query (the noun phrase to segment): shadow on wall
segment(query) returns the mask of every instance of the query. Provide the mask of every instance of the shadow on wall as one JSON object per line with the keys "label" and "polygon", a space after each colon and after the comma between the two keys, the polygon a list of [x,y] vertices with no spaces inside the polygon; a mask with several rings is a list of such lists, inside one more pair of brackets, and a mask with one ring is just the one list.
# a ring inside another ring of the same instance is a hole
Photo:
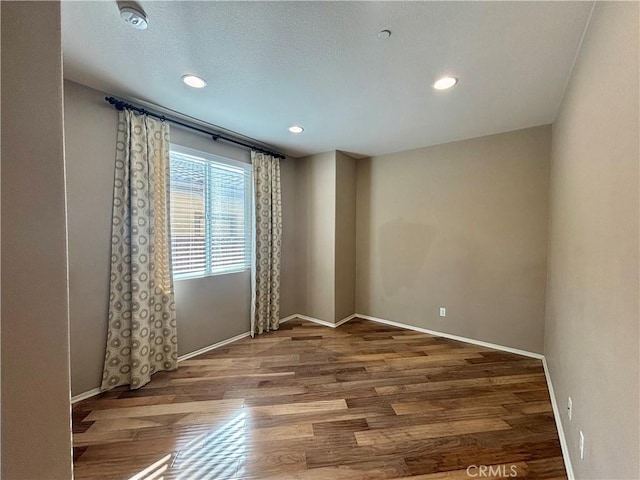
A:
{"label": "shadow on wall", "polygon": [[387,295],[394,295],[403,287],[411,289],[426,261],[427,255],[433,244],[436,233],[436,227],[428,225],[408,222],[401,218],[380,225],[379,234],[379,252],[381,275],[384,290]]}

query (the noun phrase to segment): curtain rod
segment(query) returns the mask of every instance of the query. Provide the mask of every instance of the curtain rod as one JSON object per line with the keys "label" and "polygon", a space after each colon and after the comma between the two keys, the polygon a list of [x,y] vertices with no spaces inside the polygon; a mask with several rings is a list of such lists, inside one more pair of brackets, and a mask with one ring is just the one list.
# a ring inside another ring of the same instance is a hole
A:
{"label": "curtain rod", "polygon": [[111,97],[105,97],[105,101],[111,104],[118,110],[122,110],[126,109],[135,111],[141,114],[153,117],[165,121],[176,124],[181,126],[204,134],[209,136],[215,141],[222,140],[243,147],[255,150],[281,159],[285,158],[284,154],[277,152],[268,150],[258,146],[245,143],[210,130],[206,130],[190,123],[187,123],[165,115],[156,113],[110,96]]}

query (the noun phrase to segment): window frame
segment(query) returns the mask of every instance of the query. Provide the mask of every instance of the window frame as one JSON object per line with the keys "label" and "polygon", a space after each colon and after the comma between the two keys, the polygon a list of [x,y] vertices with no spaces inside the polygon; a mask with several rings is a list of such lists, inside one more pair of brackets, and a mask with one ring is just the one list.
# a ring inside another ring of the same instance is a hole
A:
{"label": "window frame", "polygon": [[[244,244],[246,260],[244,266],[234,266],[213,271],[211,266],[212,260],[210,251],[211,247],[209,218],[210,194],[209,183],[205,179],[204,194],[205,216],[205,268],[204,273],[196,272],[175,273],[172,266],[173,281],[193,279],[244,272],[251,269],[251,264],[253,256],[253,195],[252,164],[236,160],[174,143],[170,143],[169,180],[171,184],[171,153],[175,152],[179,154],[194,158],[207,164],[214,164],[224,168],[239,169],[244,171],[245,177],[245,197],[244,205],[246,234]],[[173,247],[172,249],[171,261],[173,262]],[[170,239],[173,245],[173,232]],[[169,201],[171,205],[171,188]],[[207,174],[207,168],[205,168],[205,178]],[[171,216],[168,222],[172,223]]]}

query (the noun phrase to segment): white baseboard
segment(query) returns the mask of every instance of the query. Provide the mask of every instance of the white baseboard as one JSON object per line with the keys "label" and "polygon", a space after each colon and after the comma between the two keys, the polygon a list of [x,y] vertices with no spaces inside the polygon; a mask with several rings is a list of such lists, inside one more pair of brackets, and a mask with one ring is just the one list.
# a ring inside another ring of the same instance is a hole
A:
{"label": "white baseboard", "polygon": [[542,360],[545,358],[542,354],[514,348],[474,339],[432,330],[397,322],[376,317],[356,313],[346,317],[335,324],[327,321],[301,314],[294,314],[284,318],[279,322],[282,323],[297,318],[305,320],[331,328],[335,328],[348,322],[356,318],[361,318],[366,320],[406,329],[463,342],[494,349]]}
{"label": "white baseboard", "polygon": [[356,314],[351,315],[344,318],[335,323],[333,323],[313,317],[305,315],[299,314],[293,314],[279,321],[282,323],[297,318],[315,323],[324,326],[331,328],[335,328],[357,317]]}
{"label": "white baseboard", "polygon": [[327,321],[301,314],[292,314],[280,320],[280,323],[284,323],[293,319],[298,318],[331,328],[335,328],[344,324],[356,318],[361,318],[366,320],[406,329],[463,342],[494,349],[542,360],[544,359],[544,355],[537,353],[505,346],[461,336],[446,333],[414,326],[380,318],[356,313],[346,317],[335,323],[335,324]]}
{"label": "white baseboard", "polygon": [[514,348],[460,336],[437,331],[414,326],[375,317],[359,314],[355,314],[354,317],[360,318],[388,325],[411,330],[432,335],[472,344],[485,347],[542,360],[545,358],[542,354]]}
{"label": "white baseboard", "polygon": [[[221,347],[228,344],[250,336],[250,332],[246,332],[241,334],[205,347],[178,357],[178,362],[180,362]],[[98,395],[102,392],[101,388],[95,388],[77,395],[71,398],[71,404],[74,404],[78,402],[92,397]]]}
{"label": "white baseboard", "polygon": [[102,392],[101,388],[95,388],[77,395],[71,397],[71,404],[74,404],[78,402],[92,397],[98,395]]}
{"label": "white baseboard", "polygon": [[296,314],[295,317],[304,320],[308,321],[324,326],[331,328],[335,328],[336,326],[335,324],[327,321],[308,316],[300,314]]}
{"label": "white baseboard", "polygon": [[246,332],[216,343],[178,357],[178,362],[184,361],[199,355],[221,347],[228,344],[250,336],[250,332]]}
{"label": "white baseboard", "polygon": [[335,324],[334,328],[339,326],[347,322],[359,316],[357,314],[353,314],[339,321]]}
{"label": "white baseboard", "polygon": [[280,320],[279,324],[285,323],[296,318],[298,318],[298,316],[297,314],[294,314],[290,315],[281,319]]}
{"label": "white baseboard", "polygon": [[562,452],[565,466],[568,478],[568,480],[575,480],[575,476],[573,470],[570,458],[568,444],[565,436],[559,409],[557,403],[553,386],[547,363],[546,358],[543,358],[542,361],[552,406]]}
{"label": "white baseboard", "polygon": [[394,327],[404,328],[418,332],[445,338],[462,342],[469,343],[483,347],[491,348],[505,352],[513,353],[527,357],[535,358],[539,360],[543,359],[544,355],[526,350],[521,350],[518,348],[507,347],[495,343],[485,342],[471,338],[463,337],[449,333],[440,332],[426,328],[418,327],[404,323],[395,322],[381,318],[373,317],[369,315],[362,315],[358,313],[353,316],[355,317],[362,318]]}

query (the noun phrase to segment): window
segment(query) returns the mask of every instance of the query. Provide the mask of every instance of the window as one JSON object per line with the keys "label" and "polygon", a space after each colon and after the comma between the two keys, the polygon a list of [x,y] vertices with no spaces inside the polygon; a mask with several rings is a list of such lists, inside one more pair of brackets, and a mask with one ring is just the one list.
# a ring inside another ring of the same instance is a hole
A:
{"label": "window", "polygon": [[251,182],[250,165],[178,146],[172,144],[170,155],[170,211],[173,273],[175,279],[235,272],[250,268],[250,240]]}

